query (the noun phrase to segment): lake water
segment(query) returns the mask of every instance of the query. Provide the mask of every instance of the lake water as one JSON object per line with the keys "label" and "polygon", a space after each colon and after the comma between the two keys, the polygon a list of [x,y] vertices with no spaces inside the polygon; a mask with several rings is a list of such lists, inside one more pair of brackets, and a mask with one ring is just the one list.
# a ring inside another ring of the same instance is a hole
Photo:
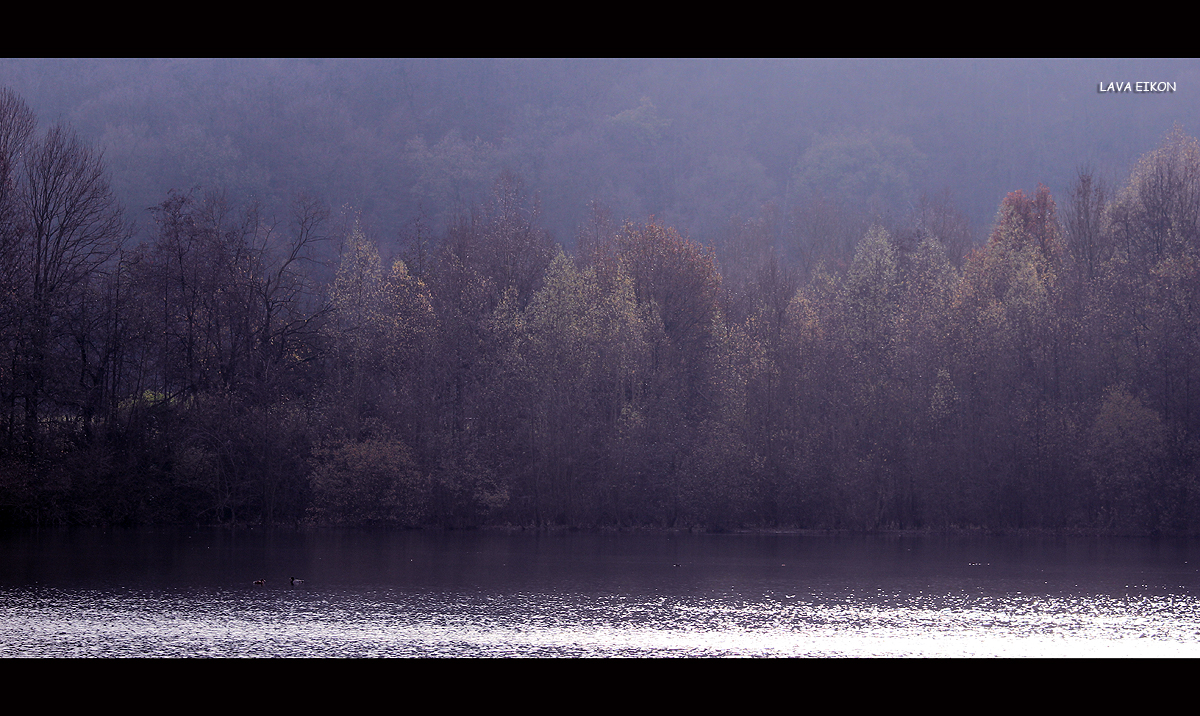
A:
{"label": "lake water", "polygon": [[0,657],[452,656],[456,657],[1101,656],[1123,657],[1200,656],[1200,542],[1164,539],[898,536],[711,535],[663,533],[389,532],[252,530],[122,530],[57,529],[0,534]]}

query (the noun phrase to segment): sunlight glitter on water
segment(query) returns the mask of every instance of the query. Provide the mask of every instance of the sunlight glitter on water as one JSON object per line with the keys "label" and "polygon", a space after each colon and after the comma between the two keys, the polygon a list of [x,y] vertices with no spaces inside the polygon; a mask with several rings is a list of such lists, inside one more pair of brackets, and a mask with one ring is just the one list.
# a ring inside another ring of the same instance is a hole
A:
{"label": "sunlight glitter on water", "polygon": [[853,600],[834,604],[703,598],[640,598],[526,594],[493,596],[314,593],[252,600],[225,593],[181,595],[15,590],[0,596],[0,656],[302,657],[309,656],[587,657],[640,656],[681,657],[1173,657],[1200,657],[1200,607],[1196,599],[1176,597],[975,599],[971,604],[878,603]]}

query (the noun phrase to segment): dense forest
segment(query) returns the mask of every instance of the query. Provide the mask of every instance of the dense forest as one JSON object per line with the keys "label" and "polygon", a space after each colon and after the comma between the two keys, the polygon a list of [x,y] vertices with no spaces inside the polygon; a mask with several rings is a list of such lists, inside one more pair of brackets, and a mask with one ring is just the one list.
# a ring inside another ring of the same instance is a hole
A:
{"label": "dense forest", "polygon": [[[707,221],[702,239],[650,215],[628,220],[596,200],[565,245],[554,238],[521,171],[490,175],[490,195],[431,218],[416,210],[390,252],[355,207],[332,208],[307,186],[286,197],[257,202],[220,181],[158,196],[146,228],[132,228],[103,155],[62,121],[43,127],[21,95],[0,89],[0,520],[12,524],[299,524],[467,527],[485,525],[604,527],[1042,530],[1193,534],[1200,525],[1200,160],[1200,143],[1177,127],[1115,187],[1085,167],[1057,200],[1044,185],[1007,194],[982,242],[949,194],[919,196],[876,171],[870,184],[839,193],[862,200],[853,205],[819,193],[823,153],[888,149],[909,174],[920,172],[919,153],[901,138],[882,133],[818,138],[791,178],[794,200]],[[605,128],[656,171],[655,136],[667,126],[648,101],[615,117]]]}

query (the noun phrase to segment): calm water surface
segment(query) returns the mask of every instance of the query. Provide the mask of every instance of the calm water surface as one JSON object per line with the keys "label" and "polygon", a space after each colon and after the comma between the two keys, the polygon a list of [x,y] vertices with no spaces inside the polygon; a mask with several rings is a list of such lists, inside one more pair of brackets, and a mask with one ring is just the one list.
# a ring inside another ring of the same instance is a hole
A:
{"label": "calm water surface", "polygon": [[1147,656],[1200,656],[1200,542],[1146,539],[647,534],[405,533],[190,530],[112,531],[72,529],[0,534],[0,656],[456,656]]}

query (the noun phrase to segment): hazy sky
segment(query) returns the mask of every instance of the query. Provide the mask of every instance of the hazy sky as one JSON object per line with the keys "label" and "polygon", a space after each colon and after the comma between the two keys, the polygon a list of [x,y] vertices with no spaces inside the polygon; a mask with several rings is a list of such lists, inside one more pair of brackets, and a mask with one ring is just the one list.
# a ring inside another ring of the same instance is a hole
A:
{"label": "hazy sky", "polygon": [[[133,211],[159,202],[169,189],[217,186],[277,203],[299,190],[362,209],[382,238],[393,236],[419,211],[442,217],[482,197],[499,170],[515,170],[541,199],[545,223],[565,242],[594,199],[625,216],[655,214],[704,239],[732,213],[752,215],[767,201],[786,204],[800,174],[823,187],[855,186],[837,175],[903,173],[895,191],[908,197],[947,189],[976,224],[988,224],[1005,193],[1046,183],[1056,195],[1064,193],[1079,165],[1090,164],[1119,184],[1135,158],[1155,147],[1176,121],[1192,134],[1200,132],[1200,62],[1189,60],[723,60],[719,59],[413,60],[118,60],[0,59],[0,82],[21,94],[44,122],[67,120],[88,140],[104,147],[118,189]],[[862,153],[887,154],[886,144],[907,156],[886,156],[864,171]],[[1149,82],[1166,83],[1171,91],[1142,91]],[[811,149],[834,147],[819,157]]]}

